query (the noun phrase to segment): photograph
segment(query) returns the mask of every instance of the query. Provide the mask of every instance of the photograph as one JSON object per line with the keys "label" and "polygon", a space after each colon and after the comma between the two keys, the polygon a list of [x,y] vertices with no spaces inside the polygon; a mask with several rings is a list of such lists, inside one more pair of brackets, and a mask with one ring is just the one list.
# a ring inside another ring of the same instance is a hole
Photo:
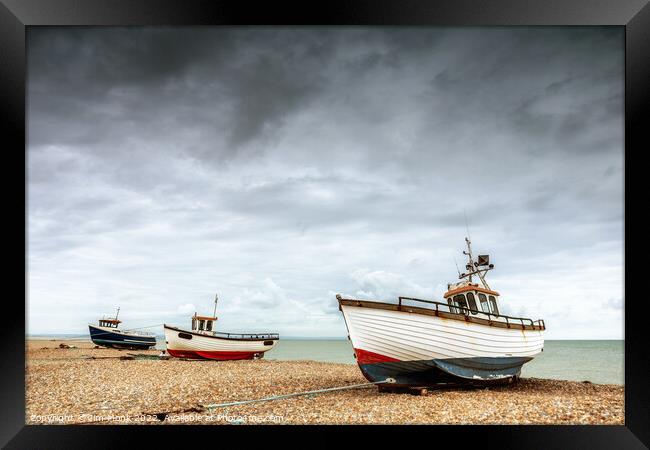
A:
{"label": "photograph", "polygon": [[626,31],[624,26],[29,26],[25,32],[25,425],[625,425],[625,123]]}

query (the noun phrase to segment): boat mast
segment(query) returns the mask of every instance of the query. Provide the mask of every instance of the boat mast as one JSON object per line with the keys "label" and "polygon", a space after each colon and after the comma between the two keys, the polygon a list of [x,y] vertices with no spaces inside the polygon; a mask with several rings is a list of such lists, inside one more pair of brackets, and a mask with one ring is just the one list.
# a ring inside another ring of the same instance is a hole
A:
{"label": "boat mast", "polygon": [[[464,254],[468,256],[468,263],[466,266],[468,273],[464,274],[461,274],[460,279],[468,277],[470,284],[472,281],[472,276],[477,275],[486,289],[491,289],[485,280],[485,273],[490,270],[494,267],[492,264],[482,263],[480,267],[478,262],[474,262],[473,257],[471,250],[471,242],[467,236],[465,239],[467,246],[467,251],[463,251]],[[487,267],[483,266],[487,265]]]}
{"label": "boat mast", "polygon": [[218,294],[215,294],[215,304],[214,308],[213,317],[216,317],[216,311],[218,299]]}
{"label": "boat mast", "polygon": [[117,311],[116,313],[115,320],[119,319],[118,318],[120,307],[117,307]]}
{"label": "boat mast", "polygon": [[464,254],[468,256],[468,263],[465,268],[469,271],[467,275],[470,283],[472,282],[472,278],[474,267],[474,263],[471,251],[471,242],[468,237],[465,237],[465,239],[467,247],[467,251],[463,251]]}

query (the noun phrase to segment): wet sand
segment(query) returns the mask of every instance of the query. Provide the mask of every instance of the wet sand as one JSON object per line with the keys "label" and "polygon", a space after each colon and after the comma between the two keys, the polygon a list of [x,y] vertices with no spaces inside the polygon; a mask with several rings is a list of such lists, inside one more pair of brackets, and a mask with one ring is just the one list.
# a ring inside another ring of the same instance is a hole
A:
{"label": "wet sand", "polygon": [[[367,382],[356,365],[303,361],[273,361],[272,350],[263,360],[245,361],[204,361],[119,359],[130,354],[158,355],[159,351],[96,349],[90,341],[74,341],[28,340],[27,344],[26,379],[26,424],[33,424],[388,424],[624,424],[624,386],[525,378],[514,385],[488,388],[429,390],[426,395],[417,396],[407,393],[379,393],[377,386],[206,410],[203,405],[247,400]],[[61,342],[78,348],[58,348]]]}

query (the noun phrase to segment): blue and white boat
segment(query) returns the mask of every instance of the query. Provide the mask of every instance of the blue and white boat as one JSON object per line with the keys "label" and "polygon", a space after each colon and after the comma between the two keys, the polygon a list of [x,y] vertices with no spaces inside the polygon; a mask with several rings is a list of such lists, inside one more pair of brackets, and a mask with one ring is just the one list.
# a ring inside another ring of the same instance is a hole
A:
{"label": "blue and white boat", "polygon": [[148,349],[156,345],[156,339],[154,333],[131,330],[119,330],[118,325],[122,322],[118,319],[119,307],[115,318],[103,318],[98,321],[99,325],[95,325],[89,324],[89,331],[92,342],[100,346],[112,348],[139,349]]}

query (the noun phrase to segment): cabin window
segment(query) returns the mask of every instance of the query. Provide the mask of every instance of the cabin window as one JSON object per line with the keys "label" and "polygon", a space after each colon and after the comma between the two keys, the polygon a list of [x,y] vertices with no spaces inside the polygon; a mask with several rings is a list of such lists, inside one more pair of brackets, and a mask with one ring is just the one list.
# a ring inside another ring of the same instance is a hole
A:
{"label": "cabin window", "polygon": [[456,313],[456,308],[453,307],[453,302],[452,298],[448,298],[447,300],[449,307],[449,311],[454,314]]}
{"label": "cabin window", "polygon": [[454,297],[454,303],[461,308],[465,308],[463,309],[459,309],[458,313],[466,313],[467,305],[466,299],[464,294],[459,294],[455,296]]}
{"label": "cabin window", "polygon": [[468,292],[470,293],[467,293],[467,298],[468,304],[472,314],[477,314],[477,306],[474,295],[472,292]]}
{"label": "cabin window", "polygon": [[212,331],[213,321],[206,321],[206,330],[208,331]]}
{"label": "cabin window", "polygon": [[481,306],[481,310],[484,312],[488,313],[490,312],[487,298],[485,294],[480,293],[478,294]]}
{"label": "cabin window", "polygon": [[197,328],[197,320],[196,318],[192,318],[192,330],[196,330]]}
{"label": "cabin window", "polygon": [[491,308],[493,313],[497,315],[499,315],[499,312],[497,306],[496,300],[494,296],[490,295],[489,298]]}
{"label": "cabin window", "polygon": [[204,330],[205,322],[204,320],[199,320],[199,330]]}

